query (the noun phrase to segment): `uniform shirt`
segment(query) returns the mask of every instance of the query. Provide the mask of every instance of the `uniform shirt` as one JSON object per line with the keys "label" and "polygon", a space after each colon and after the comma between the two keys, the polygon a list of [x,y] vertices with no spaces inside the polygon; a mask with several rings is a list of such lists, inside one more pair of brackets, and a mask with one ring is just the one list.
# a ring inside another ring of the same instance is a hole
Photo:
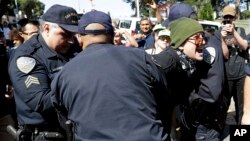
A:
{"label": "uniform shirt", "polygon": [[44,40],[40,34],[34,36],[29,40],[16,49],[14,54],[11,56],[9,64],[9,73],[14,89],[14,93],[16,104],[16,108],[18,119],[19,124],[22,125],[29,124],[33,125],[42,124],[46,124],[47,118],[52,119],[53,115],[51,110],[52,104],[48,96],[50,89],[50,84],[56,73],[61,70],[63,66],[68,60],[55,52],[54,50],[49,49]]}
{"label": "uniform shirt", "polygon": [[208,102],[212,103],[216,102],[220,99],[223,94],[223,93],[225,86],[225,70],[224,59],[221,42],[220,32],[217,30],[214,35],[209,36],[206,44],[203,50],[203,56],[204,62],[200,64],[200,77],[201,75],[200,82],[200,86],[197,92],[198,93],[197,97],[202,99]]}
{"label": "uniform shirt", "polygon": [[167,97],[166,88],[163,82],[163,78],[149,56],[142,50],[134,48],[116,47],[110,44],[95,44],[88,47],[75,58],[70,61],[62,70],[52,83],[52,88],[55,94],[52,98],[54,103],[58,110],[63,109],[65,115],[75,123],[75,140],[102,141],[111,140],[116,141],[120,140],[147,141],[145,140],[156,141],[165,140],[167,136],[164,130],[164,120],[165,110],[167,102]]}

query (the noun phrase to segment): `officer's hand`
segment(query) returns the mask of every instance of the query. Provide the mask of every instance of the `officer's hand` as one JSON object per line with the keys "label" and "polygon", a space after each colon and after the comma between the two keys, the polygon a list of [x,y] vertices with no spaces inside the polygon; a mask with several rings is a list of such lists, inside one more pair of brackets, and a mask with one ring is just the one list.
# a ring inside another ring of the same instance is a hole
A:
{"label": "officer's hand", "polygon": [[13,97],[13,87],[11,85],[7,85],[6,88],[5,98],[8,99],[12,99]]}

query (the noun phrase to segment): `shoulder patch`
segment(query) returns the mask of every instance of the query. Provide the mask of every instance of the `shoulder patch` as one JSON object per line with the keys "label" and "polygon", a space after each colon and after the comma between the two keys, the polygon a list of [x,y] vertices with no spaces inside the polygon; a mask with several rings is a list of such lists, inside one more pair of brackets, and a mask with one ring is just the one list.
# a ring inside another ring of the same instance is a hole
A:
{"label": "shoulder patch", "polygon": [[17,68],[22,72],[27,74],[28,73],[35,67],[36,63],[35,59],[34,59],[30,57],[21,57],[19,58],[18,58],[16,62],[17,64]]}
{"label": "shoulder patch", "polygon": [[213,64],[214,60],[215,60],[216,52],[214,48],[212,47],[206,47],[203,51],[203,57],[204,61],[208,63],[209,64]]}

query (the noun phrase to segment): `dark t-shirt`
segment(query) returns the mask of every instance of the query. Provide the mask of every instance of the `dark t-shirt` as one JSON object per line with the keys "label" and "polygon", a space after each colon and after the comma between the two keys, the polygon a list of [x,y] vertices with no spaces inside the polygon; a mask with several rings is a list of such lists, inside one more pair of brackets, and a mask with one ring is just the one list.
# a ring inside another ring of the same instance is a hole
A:
{"label": "dark t-shirt", "polygon": [[[245,67],[245,60],[247,52],[240,49],[238,44],[236,40],[233,36],[234,35],[229,35],[226,39],[226,43],[228,47],[230,55],[230,57],[225,63],[226,71],[227,75],[227,79],[229,80],[233,80],[241,78],[245,76],[245,71],[244,73]],[[243,39],[246,39],[245,29],[239,27],[235,29],[240,35]]]}

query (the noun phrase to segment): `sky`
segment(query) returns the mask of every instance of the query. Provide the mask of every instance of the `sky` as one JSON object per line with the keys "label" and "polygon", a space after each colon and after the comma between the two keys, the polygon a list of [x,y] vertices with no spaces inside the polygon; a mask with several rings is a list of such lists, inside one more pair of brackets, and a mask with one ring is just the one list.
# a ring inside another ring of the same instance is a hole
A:
{"label": "sky", "polygon": [[110,12],[111,17],[114,18],[129,17],[135,13],[133,12],[135,11],[131,10],[130,4],[123,2],[123,0],[92,0],[93,5],[92,6],[90,0],[41,0],[39,1],[45,4],[45,11],[51,6],[54,4],[59,4],[68,6],[72,7],[79,13],[83,13],[83,11],[87,12],[94,8],[94,9],[99,10],[105,12]]}

